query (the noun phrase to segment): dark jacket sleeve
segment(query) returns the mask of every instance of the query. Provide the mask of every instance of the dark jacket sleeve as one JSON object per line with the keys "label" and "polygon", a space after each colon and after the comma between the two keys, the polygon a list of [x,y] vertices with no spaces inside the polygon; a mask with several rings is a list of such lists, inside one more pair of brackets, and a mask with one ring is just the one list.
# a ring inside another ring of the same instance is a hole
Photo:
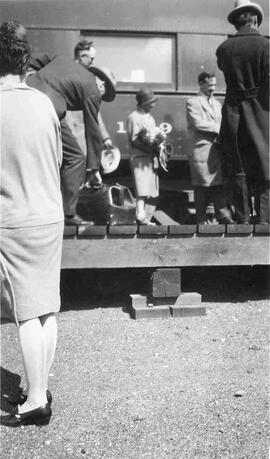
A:
{"label": "dark jacket sleeve", "polygon": [[87,153],[86,164],[86,169],[99,169],[100,165],[100,161],[102,145],[102,139],[99,125],[98,120],[98,116],[100,104],[100,99],[94,95],[90,96],[85,100],[83,108],[83,113],[85,129],[85,136]]}
{"label": "dark jacket sleeve", "polygon": [[46,53],[32,53],[30,59],[29,63],[29,67],[37,71],[43,68],[55,58],[55,55],[50,55]]}
{"label": "dark jacket sleeve", "polygon": [[269,43],[267,39],[265,39],[263,49],[261,63],[262,61],[262,68],[261,70],[262,76],[259,93],[259,97],[258,97],[264,110],[268,111],[269,113],[269,105],[270,101],[269,92],[269,83],[270,79],[269,62]]}
{"label": "dark jacket sleeve", "polygon": [[103,142],[108,139],[110,139],[110,136],[105,125],[102,117],[100,112],[99,111],[98,117],[98,121],[100,129],[102,140]]}
{"label": "dark jacket sleeve", "polygon": [[222,70],[222,65],[220,56],[222,52],[221,49],[221,45],[217,48],[216,52],[217,64],[218,67],[222,72],[223,68]]}

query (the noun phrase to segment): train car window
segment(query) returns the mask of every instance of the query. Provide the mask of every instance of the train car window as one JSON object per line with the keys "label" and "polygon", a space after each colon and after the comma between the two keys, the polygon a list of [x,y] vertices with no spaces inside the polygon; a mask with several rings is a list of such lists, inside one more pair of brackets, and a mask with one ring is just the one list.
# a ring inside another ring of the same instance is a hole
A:
{"label": "train car window", "polygon": [[179,89],[185,91],[190,91],[197,90],[198,85],[197,80],[198,74],[203,71],[209,71],[215,73],[217,80],[217,91],[223,92],[225,89],[225,84],[222,72],[217,68],[215,52],[218,46],[227,38],[225,35],[191,34],[181,34],[179,38],[179,46],[180,50],[179,61]]}
{"label": "train car window", "polygon": [[97,51],[95,65],[106,66],[112,70],[116,77],[119,89],[135,89],[143,83],[151,84],[152,88],[167,89],[175,89],[175,60],[174,56],[175,52],[175,37],[164,35],[160,36],[144,35],[123,35],[107,34],[104,36],[83,33],[82,36],[93,41]]}

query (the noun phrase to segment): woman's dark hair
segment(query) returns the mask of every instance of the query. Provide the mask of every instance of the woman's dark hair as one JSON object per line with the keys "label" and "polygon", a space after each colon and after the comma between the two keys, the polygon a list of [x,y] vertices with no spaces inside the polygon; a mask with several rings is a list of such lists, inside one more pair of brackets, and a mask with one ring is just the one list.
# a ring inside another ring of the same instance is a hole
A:
{"label": "woman's dark hair", "polygon": [[23,25],[15,21],[3,22],[0,28],[0,76],[4,76],[8,74],[24,75],[27,69],[30,56],[30,46],[27,39],[27,32]]}

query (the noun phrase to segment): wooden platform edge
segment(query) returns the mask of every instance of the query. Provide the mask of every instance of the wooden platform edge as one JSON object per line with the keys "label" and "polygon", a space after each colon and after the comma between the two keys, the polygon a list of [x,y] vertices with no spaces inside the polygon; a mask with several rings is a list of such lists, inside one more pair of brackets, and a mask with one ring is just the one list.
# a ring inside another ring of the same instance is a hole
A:
{"label": "wooden platform edge", "polygon": [[227,225],[221,224],[197,225],[193,224],[189,225],[174,224],[172,225],[159,225],[153,226],[141,225],[81,225],[77,227],[75,226],[65,226],[63,238],[75,238],[88,237],[90,238],[104,236],[111,236],[118,237],[134,235],[147,237],[155,236],[162,237],[169,236],[180,237],[186,235],[193,235],[208,236],[212,235],[247,236],[252,234],[255,235],[270,235],[270,224],[242,225]]}
{"label": "wooden platform edge", "polygon": [[238,234],[231,235],[221,234],[214,234],[203,236],[195,234],[193,235],[177,235],[177,236],[149,234],[124,236],[118,235],[111,236],[107,234],[101,237],[94,236],[90,237],[66,237],[63,242],[62,269],[117,268],[135,268],[205,266],[270,265],[270,234],[254,233],[243,236]]}

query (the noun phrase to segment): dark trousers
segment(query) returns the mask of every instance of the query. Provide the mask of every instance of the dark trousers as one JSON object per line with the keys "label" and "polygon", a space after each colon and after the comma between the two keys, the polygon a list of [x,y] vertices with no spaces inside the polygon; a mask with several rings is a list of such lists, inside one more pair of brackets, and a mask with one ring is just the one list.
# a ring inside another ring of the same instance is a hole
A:
{"label": "dark trousers", "polygon": [[255,199],[255,206],[259,222],[264,223],[270,222],[269,215],[270,194],[269,181],[267,180],[248,180],[245,175],[240,175],[240,174],[231,178],[232,190],[232,203],[235,207],[235,216],[237,223],[248,223],[250,218],[251,210],[251,194],[253,194]]}
{"label": "dark trousers", "polygon": [[85,169],[85,157],[72,132],[65,120],[61,120],[61,128],[63,148],[63,160],[60,173],[61,173],[61,187],[64,211],[65,215],[75,215],[78,198],[79,196],[80,186],[84,177]]}
{"label": "dark trousers", "polygon": [[263,180],[259,185],[259,190],[260,188],[259,195],[259,222],[262,223],[270,223],[270,208],[269,210],[270,204],[270,181],[268,180]]}
{"label": "dark trousers", "polygon": [[211,186],[207,187],[201,186],[194,186],[194,196],[196,212],[196,219],[197,223],[202,223],[206,221],[206,211],[208,203],[213,203],[217,220],[221,220],[225,217],[229,217],[229,212],[227,206],[224,190],[222,185],[215,186]]}

